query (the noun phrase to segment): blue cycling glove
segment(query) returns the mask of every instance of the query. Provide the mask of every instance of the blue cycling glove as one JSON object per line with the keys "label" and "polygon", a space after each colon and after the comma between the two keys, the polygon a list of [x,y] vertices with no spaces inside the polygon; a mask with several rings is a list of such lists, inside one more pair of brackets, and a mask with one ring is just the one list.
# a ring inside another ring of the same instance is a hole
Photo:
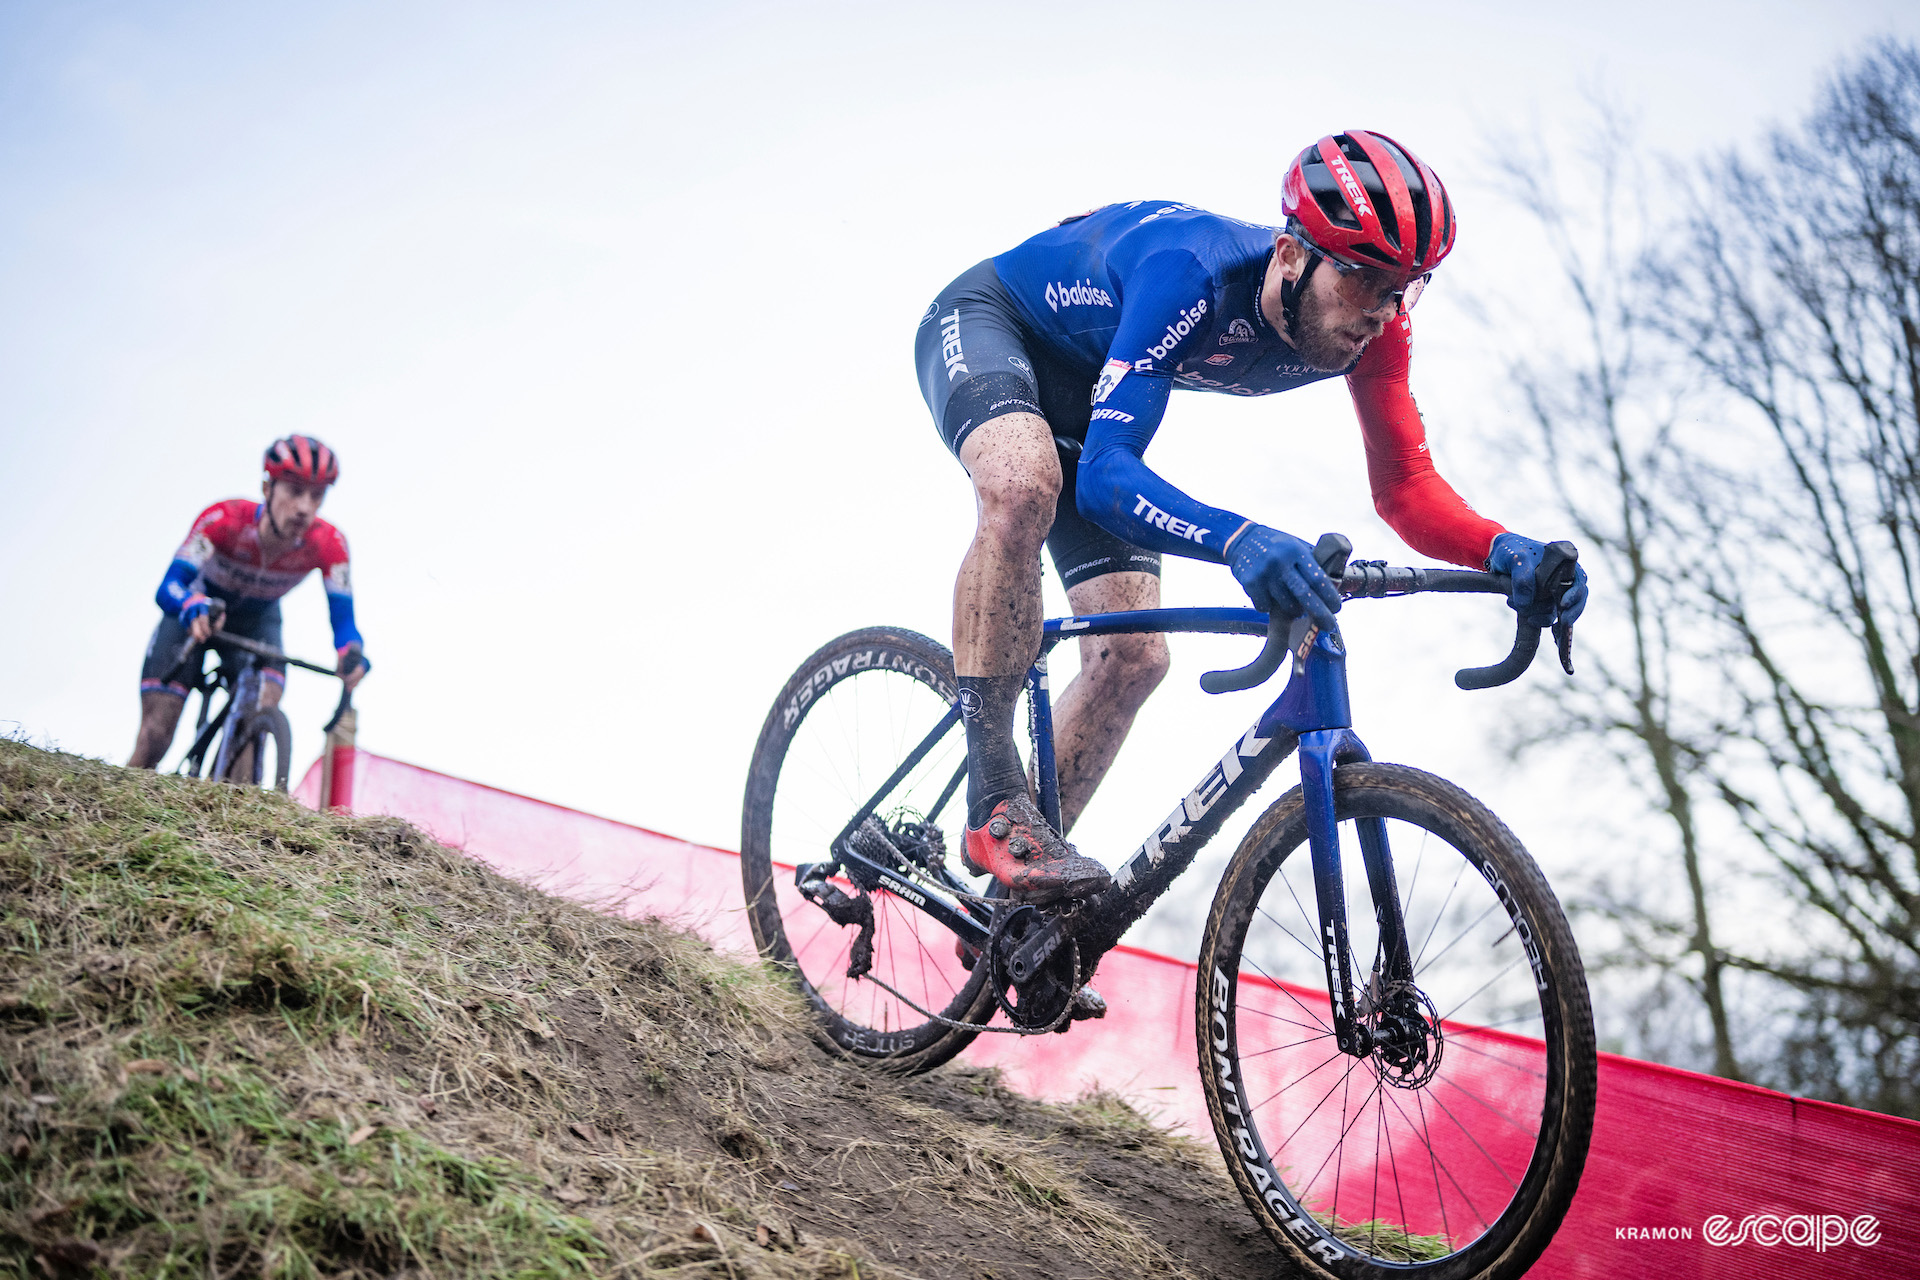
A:
{"label": "blue cycling glove", "polygon": [[1571,626],[1581,614],[1589,597],[1586,570],[1575,563],[1573,584],[1562,594],[1556,610],[1552,601],[1536,601],[1536,573],[1546,550],[1546,544],[1506,531],[1493,540],[1485,566],[1488,571],[1510,575],[1509,604],[1530,625],[1542,627],[1557,624]]}
{"label": "blue cycling glove", "polygon": [[1324,628],[1331,628],[1342,601],[1338,587],[1314,559],[1312,545],[1286,533],[1263,525],[1251,524],[1235,536],[1227,553],[1227,564],[1256,607],[1272,615],[1297,616],[1304,613]]}

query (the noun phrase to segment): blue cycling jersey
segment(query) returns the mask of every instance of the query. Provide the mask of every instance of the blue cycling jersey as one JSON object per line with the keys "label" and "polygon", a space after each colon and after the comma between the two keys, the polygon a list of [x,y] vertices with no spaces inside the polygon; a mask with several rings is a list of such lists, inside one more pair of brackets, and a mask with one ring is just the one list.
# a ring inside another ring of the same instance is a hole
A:
{"label": "blue cycling jersey", "polygon": [[1222,561],[1226,543],[1246,521],[1243,517],[1197,502],[1152,472],[1140,458],[1162,419],[1173,387],[1249,396],[1268,394],[1343,375],[1310,368],[1266,320],[1258,303],[1277,229],[1209,213],[1175,201],[1138,201],[1107,206],[1042,233],[992,260],[1003,284],[1021,309],[1037,348],[1034,357],[1085,370],[1093,406],[1080,466],[1077,501],[1081,514],[1136,545],[1192,558]]}

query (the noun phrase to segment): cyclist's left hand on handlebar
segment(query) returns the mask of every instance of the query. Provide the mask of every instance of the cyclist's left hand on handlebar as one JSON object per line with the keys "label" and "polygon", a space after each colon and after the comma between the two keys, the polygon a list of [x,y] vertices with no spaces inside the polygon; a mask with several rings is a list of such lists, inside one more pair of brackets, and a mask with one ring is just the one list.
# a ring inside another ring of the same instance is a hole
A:
{"label": "cyclist's left hand on handlebar", "polygon": [[1342,602],[1338,587],[1315,560],[1312,545],[1282,531],[1253,523],[1235,537],[1226,559],[1233,573],[1256,606],[1271,615],[1307,615],[1321,626],[1330,629]]}
{"label": "cyclist's left hand on handlebar", "polygon": [[371,668],[358,644],[352,644],[339,651],[338,660],[338,670],[348,691],[355,689]]}
{"label": "cyclist's left hand on handlebar", "polygon": [[1529,624],[1540,627],[1558,624],[1569,628],[1581,616],[1588,598],[1587,574],[1576,562],[1573,566],[1573,582],[1556,601],[1539,599],[1537,575],[1548,549],[1546,544],[1511,532],[1499,534],[1493,541],[1486,563],[1487,571],[1510,575],[1509,604]]}

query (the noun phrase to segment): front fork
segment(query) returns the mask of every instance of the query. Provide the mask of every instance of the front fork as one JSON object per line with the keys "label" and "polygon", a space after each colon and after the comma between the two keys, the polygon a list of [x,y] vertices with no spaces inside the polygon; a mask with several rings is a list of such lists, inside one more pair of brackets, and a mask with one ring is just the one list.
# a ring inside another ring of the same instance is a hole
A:
{"label": "front fork", "polygon": [[1370,977],[1369,1008],[1357,1011],[1334,791],[1334,771],[1338,765],[1371,760],[1363,742],[1347,727],[1303,732],[1298,748],[1323,954],[1337,1047],[1352,1056],[1367,1056],[1375,1048],[1372,1030],[1363,1017],[1385,985],[1411,981],[1411,959],[1384,820],[1375,816],[1355,820],[1382,952]]}
{"label": "front fork", "polygon": [[[248,661],[234,680],[226,713],[228,731],[222,735],[212,777],[216,780],[225,780],[237,753],[244,745],[237,740],[246,718],[257,707],[260,677],[258,665]],[[260,753],[255,752],[254,773],[259,775],[261,763]],[[257,775],[252,781],[260,781]]]}

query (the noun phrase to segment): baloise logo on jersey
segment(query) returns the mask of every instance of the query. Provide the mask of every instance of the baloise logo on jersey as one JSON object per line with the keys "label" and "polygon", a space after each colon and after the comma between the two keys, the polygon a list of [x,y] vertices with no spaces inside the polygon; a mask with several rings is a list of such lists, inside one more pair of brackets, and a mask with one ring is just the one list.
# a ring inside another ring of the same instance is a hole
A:
{"label": "baloise logo on jersey", "polygon": [[1179,320],[1167,326],[1162,342],[1157,345],[1151,345],[1147,348],[1155,360],[1164,359],[1174,347],[1200,325],[1209,308],[1206,298],[1200,298],[1191,309],[1182,308]]}
{"label": "baloise logo on jersey", "polygon": [[1049,283],[1043,293],[1050,308],[1056,313],[1064,306],[1099,306],[1111,308],[1115,305],[1109,293],[1103,289],[1093,286],[1090,280],[1079,280],[1072,283]]}

